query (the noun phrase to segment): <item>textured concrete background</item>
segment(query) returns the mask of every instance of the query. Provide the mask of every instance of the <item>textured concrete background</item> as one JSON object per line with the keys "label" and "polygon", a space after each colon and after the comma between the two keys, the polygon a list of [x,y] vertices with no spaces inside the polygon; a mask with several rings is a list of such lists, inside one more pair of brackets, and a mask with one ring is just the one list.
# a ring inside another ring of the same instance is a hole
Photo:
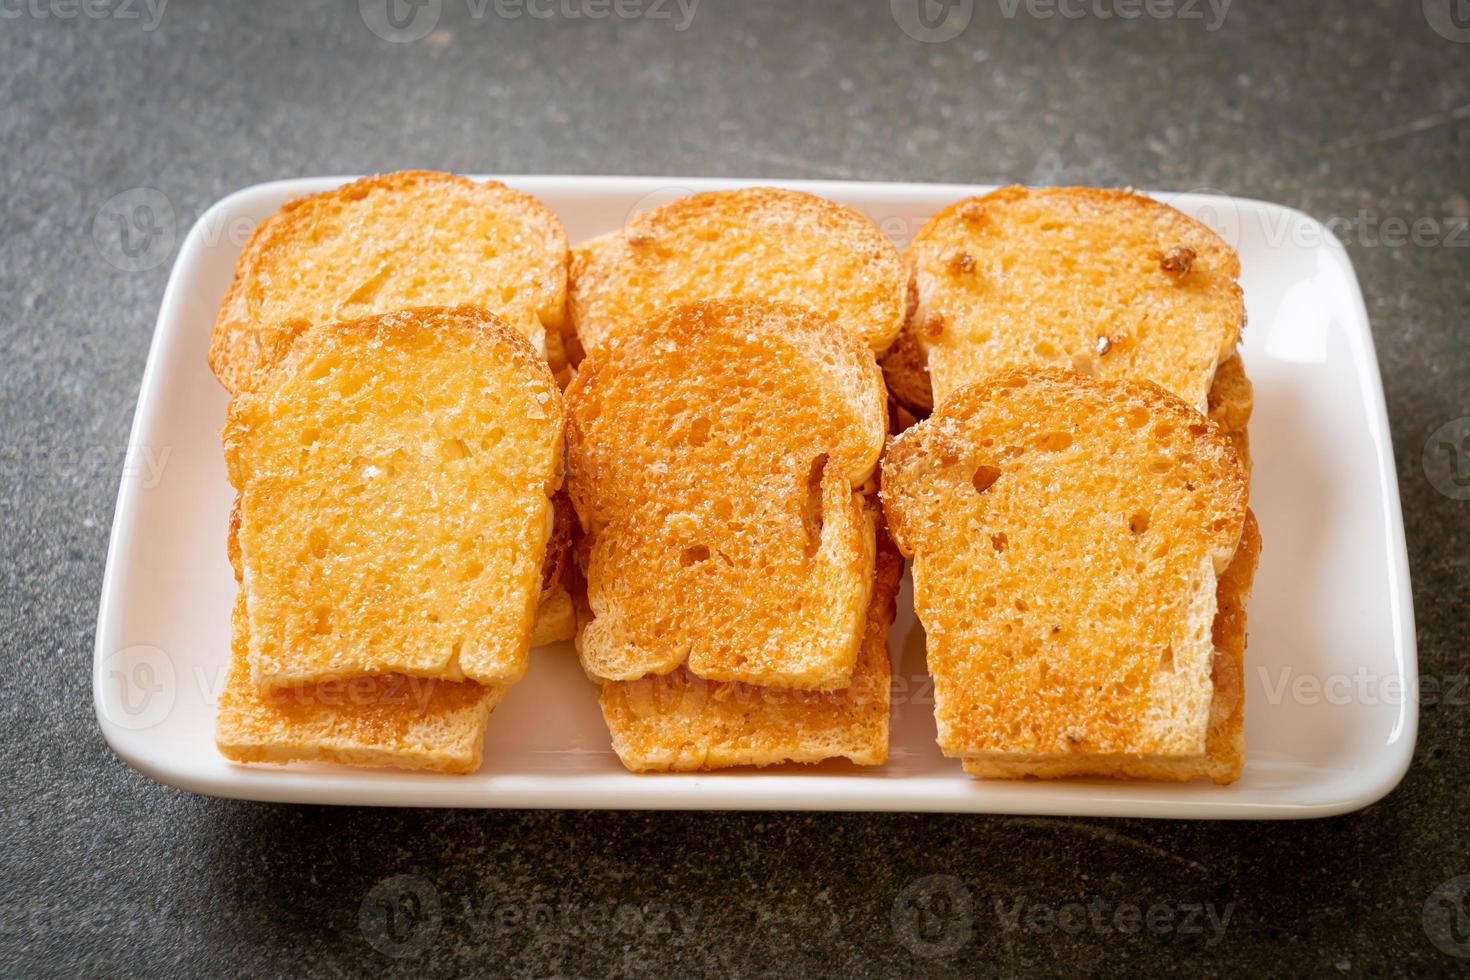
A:
{"label": "textured concrete background", "polygon": [[[1414,768],[1394,795],[1363,813],[1310,824],[1237,825],[925,816],[383,811],[254,805],[195,797],[151,783],[115,759],[98,733],[88,690],[94,621],[122,449],[174,243],[201,209],[230,190],[280,176],[429,167],[469,171],[642,173],[1092,183],[1215,190],[1281,201],[1338,222],[1368,297],[1392,418],[1413,575],[1423,673],[1450,681],[1470,674],[1470,504],[1437,491],[1454,472],[1425,470],[1420,454],[1433,431],[1470,413],[1470,246],[1470,12],[1461,0],[1304,5],[1261,2],[1154,4],[1134,20],[1127,0],[1063,0],[1074,19],[1037,0],[953,0],[953,19],[926,30],[907,1],[755,4],[702,0],[688,24],[674,2],[631,18],[592,19],[600,0],[512,2],[445,0],[433,32],[414,42],[381,39],[427,30],[424,20],[395,35],[376,2],[206,4],[133,0],[3,0],[0,4],[0,228],[0,414],[7,456],[0,470],[0,636],[10,693],[0,701],[3,814],[0,823],[0,972],[36,974],[135,970],[582,974],[670,971],[734,973],[1035,972],[1463,973],[1470,964],[1469,900],[1447,881],[1470,872],[1470,704],[1426,700]],[[1116,932],[1010,928],[1009,915],[1093,898],[1114,905],[1208,906],[1229,925]],[[144,186],[166,197],[175,220],[121,239],[107,202]],[[438,930],[394,932],[379,899],[431,900],[439,899]],[[1428,221],[1407,244],[1391,222]]]}

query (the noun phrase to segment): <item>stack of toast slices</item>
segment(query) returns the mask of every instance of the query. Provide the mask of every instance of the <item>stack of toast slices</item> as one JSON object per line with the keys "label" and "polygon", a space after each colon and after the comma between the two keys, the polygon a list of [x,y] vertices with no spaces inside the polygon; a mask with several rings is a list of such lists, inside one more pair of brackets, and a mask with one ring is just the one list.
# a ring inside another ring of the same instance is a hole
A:
{"label": "stack of toast slices", "polygon": [[1248,508],[1251,389],[1236,347],[1245,321],[1237,254],[1216,233],[1172,208],[1129,190],[1010,187],[953,204],[927,221],[905,252],[910,297],[904,330],[883,360],[888,386],[915,424],[895,439],[884,458],[882,495],[890,529],[913,566],[915,609],[924,629],[941,749],[975,775],[997,777],[1082,775],[1233,782],[1242,768],[1245,611],[1260,545],[1259,530]]}
{"label": "stack of toast slices", "polygon": [[577,557],[585,579],[586,615],[579,618],[577,648],[586,673],[602,684],[600,702],[616,754],[632,771],[691,770],[843,758],[864,766],[885,762],[888,748],[890,668],[886,646],[901,564],[883,528],[874,490],[888,425],[887,393],[875,358],[902,329],[906,282],[894,245],[861,213],[809,194],[769,187],[696,194],[635,217],[626,227],[573,249],[568,322],[585,357],[567,394],[570,492],[585,536]]}
{"label": "stack of toast slices", "polygon": [[1251,386],[1236,348],[1245,317],[1235,251],[1206,227],[1141,194],[1085,188],[1003,189],[940,211],[902,253],[861,213],[807,193],[766,187],[696,194],[636,216],[624,227],[570,249],[556,215],[520,191],[436,172],[378,175],[291,203],[261,224],[243,252],[214,329],[209,363],[232,397],[222,440],[236,500],[227,542],[239,587],[216,741],[227,759],[248,763],[308,760],[467,772],[480,765],[489,713],[526,670],[531,647],[572,637],[621,763],[637,773],[844,760],[865,767],[887,761],[891,675],[886,641],[906,556],[911,559],[915,610],[925,630],[939,747],[973,776],[1236,780],[1243,764],[1245,609],[1261,541],[1249,504]]}
{"label": "stack of toast slices", "polygon": [[240,589],[233,614],[231,664],[217,719],[217,745],[227,758],[242,762],[326,761],[469,772],[479,767],[488,716],[510,685],[525,675],[530,647],[572,637],[575,608],[562,582],[574,519],[564,491],[563,402],[556,378],[566,294],[567,241],[559,220],[537,200],[503,186],[440,173],[410,172],[370,178],[289,204],[258,227],[243,251],[214,328],[209,363],[233,396],[222,435],[229,477],[237,492],[228,545]]}
{"label": "stack of toast slices", "polygon": [[582,560],[588,613],[579,627],[577,645],[583,668],[603,685],[601,701],[615,749],[626,766],[639,771],[818,760],[837,754],[868,765],[883,762],[887,755],[889,663],[884,639],[892,617],[898,575],[877,576],[879,566],[897,569],[890,544],[880,543],[871,487],[886,436],[885,392],[873,354],[861,342],[799,306],[718,300],[683,305],[636,328],[613,335],[585,359],[567,393],[570,491],[586,534]]}

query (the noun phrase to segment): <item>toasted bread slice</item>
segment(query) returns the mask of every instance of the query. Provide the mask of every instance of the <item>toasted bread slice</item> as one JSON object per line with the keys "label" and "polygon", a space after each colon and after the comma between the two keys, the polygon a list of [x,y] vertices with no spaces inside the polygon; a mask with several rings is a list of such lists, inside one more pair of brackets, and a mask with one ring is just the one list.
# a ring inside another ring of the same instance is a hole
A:
{"label": "toasted bread slice", "polygon": [[577,246],[572,253],[568,318],[582,349],[590,351],[616,332],[641,325],[673,306],[706,299],[758,300],[791,303],[830,317],[877,352],[887,349],[903,323],[905,276],[896,248],[865,216],[855,210],[804,192],[765,187],[694,194],[635,217],[625,228]]}
{"label": "toasted bread slice", "polygon": [[885,393],[873,355],[860,342],[816,315],[795,307],[721,301],[680,307],[635,330],[620,332],[589,353],[567,393],[571,497],[588,538],[585,569],[592,620],[579,630],[578,646],[584,668],[594,677],[620,681],[667,673],[683,664],[706,680],[830,690],[847,686],[852,675],[871,589],[874,548],[873,527],[859,491],[874,471],[886,434]]}
{"label": "toasted bread slice", "polygon": [[634,681],[609,681],[603,685],[600,701],[614,749],[625,766],[635,772],[705,770],[749,765],[761,767],[785,762],[810,763],[844,757],[859,765],[879,765],[886,760],[888,747],[890,664],[885,640],[893,619],[903,560],[880,532],[874,579],[859,657],[849,686],[842,691],[816,692],[707,681],[681,667],[666,675],[653,675]]}
{"label": "toasted bread slice", "polygon": [[492,181],[480,183],[448,173],[408,171],[364,178],[337,189],[292,201],[257,227],[238,259],[235,278],[218,312],[208,359],[217,377],[232,394],[255,386],[288,348],[295,336],[313,324],[346,321],[413,307],[474,305],[498,314],[554,362],[559,362],[566,293],[567,241],[560,220],[534,197]]}
{"label": "toasted bread slice", "polygon": [[1121,754],[1065,757],[1041,756],[1031,760],[1000,760],[988,758],[965,758],[963,765],[968,774],[988,778],[1092,776],[1170,781],[1185,781],[1203,776],[1223,786],[1238,780],[1244,765],[1244,657],[1246,645],[1246,608],[1262,543],[1254,516],[1249,513],[1238,549],[1217,587],[1217,610],[1212,629],[1214,652],[1210,676],[1215,698],[1211,701],[1204,756],[1179,759],[1151,758]]}
{"label": "toasted bread slice", "polygon": [[888,524],[900,549],[914,559],[915,610],[925,627],[941,748],[946,754],[1043,771],[1046,762],[1124,755],[1163,760],[1197,759],[1204,755],[1212,700],[1213,628],[1218,580],[1237,550],[1246,516],[1247,481],[1228,437],[1184,402],[1148,382],[1100,381],[1059,369],[1007,371],[955,392],[929,417],[894,440],[884,460],[882,493]]}
{"label": "toasted bread slice", "polygon": [[559,582],[552,590],[542,596],[537,608],[535,620],[528,644],[533,648],[574,639],[576,632],[576,618],[574,604],[569,591]]}
{"label": "toasted bread slice", "polygon": [[903,431],[919,420],[900,402],[890,395],[888,402],[890,432],[896,434]]}
{"label": "toasted bread slice", "polygon": [[567,493],[564,488],[553,497],[553,530],[546,547],[546,556],[543,562],[541,592],[529,646],[536,647],[573,639],[576,631],[576,619],[573,601],[564,583],[564,573],[567,567],[576,517]]}
{"label": "toasted bread slice", "polygon": [[1246,374],[1241,356],[1237,352],[1220,363],[1208,396],[1208,415],[1231,439],[1248,477],[1251,473],[1252,463],[1249,448],[1248,425],[1253,409],[1254,388]]}
{"label": "toasted bread slice", "polygon": [[231,660],[216,719],[216,745],[225,758],[242,763],[283,763],[295,761],[323,761],[358,766],[384,766],[468,774],[480,766],[487,719],[504,694],[504,687],[390,675],[354,678],[269,693],[251,683],[248,656],[249,637],[245,593],[238,593],[231,618]]}
{"label": "toasted bread slice", "polygon": [[[924,354],[913,334],[906,329],[880,362],[891,398],[907,423],[894,431],[899,431],[915,420],[926,418],[933,410],[930,381],[924,361]],[[1244,370],[1243,359],[1237,350],[1219,364],[1207,398],[1208,415],[1237,441],[1237,450],[1243,450],[1247,444],[1246,433],[1253,406],[1253,387]]]}
{"label": "toasted bread slice", "polygon": [[886,385],[892,398],[916,418],[926,417],[933,409],[931,381],[926,364],[927,354],[914,331],[905,326],[880,362]]}
{"label": "toasted bread slice", "polygon": [[[1243,359],[1237,351],[1222,362],[1217,370],[1207,399],[1208,415],[1231,439],[1249,477],[1252,467],[1249,445],[1248,426],[1253,406],[1253,387],[1244,370]],[[928,387],[929,379],[909,333],[905,331],[881,363],[891,400],[890,413],[892,432],[901,432],[915,421],[927,417],[933,409]]]}
{"label": "toasted bread slice", "polygon": [[233,399],[223,434],[229,476],[240,495],[239,552],[249,619],[249,654],[253,682],[271,689],[352,676],[392,673],[494,684],[510,684],[522,676],[554,514],[551,499],[562,480],[562,406],[559,390],[544,361],[518,332],[484,310],[461,308],[416,310],[309,329],[259,387]]}
{"label": "toasted bread slice", "polygon": [[912,271],[912,297],[906,329],[910,336],[899,342],[887,377],[899,397],[921,412],[924,407],[918,369],[925,364],[931,380],[933,405],[957,388],[1003,369],[1032,366],[1065,366],[1102,378],[1154,381],[1203,412],[1217,365],[1232,354],[1245,318],[1236,251],[1210,229],[1169,206],[1132,192],[1077,187],[1032,189],[1013,186],[956,203],[928,220],[910,245],[905,261]]}
{"label": "toasted bread slice", "polygon": [[[570,550],[575,515],[566,492],[562,489],[553,499],[554,517],[553,532],[547,544],[542,573],[542,586],[529,645],[535,647],[573,639],[576,631],[576,619],[573,601],[563,579],[564,570],[568,567],[567,557]],[[230,516],[227,550],[237,584],[243,584],[243,571],[239,546],[240,498],[238,494]]]}

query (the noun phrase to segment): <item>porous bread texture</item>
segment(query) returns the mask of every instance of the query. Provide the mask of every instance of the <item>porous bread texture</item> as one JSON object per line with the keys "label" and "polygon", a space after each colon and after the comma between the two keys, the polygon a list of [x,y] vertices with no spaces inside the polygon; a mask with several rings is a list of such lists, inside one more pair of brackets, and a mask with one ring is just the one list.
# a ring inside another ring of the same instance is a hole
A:
{"label": "porous bread texture", "polygon": [[886,435],[885,391],[871,351],[808,310],[774,304],[715,301],[673,309],[636,330],[618,333],[588,355],[567,393],[569,490],[587,539],[583,551],[591,621],[579,627],[578,648],[585,670],[596,678],[621,681],[670,672],[686,662],[693,675],[709,680],[826,690],[847,687],[853,671],[872,584],[875,530],[859,489],[871,478]]}
{"label": "porous bread texture", "polygon": [[559,583],[553,589],[543,595],[538,604],[533,626],[528,645],[533,648],[574,639],[576,632],[576,620],[574,603],[567,589]]}
{"label": "porous bread texture", "polygon": [[1243,362],[1238,353],[1234,353],[1220,364],[1208,397],[1208,416],[1226,431],[1242,431],[1247,428],[1253,409],[1253,386],[1245,374]]}
{"label": "porous bread texture", "polygon": [[1204,755],[1213,691],[1211,678],[1217,581],[1236,551],[1246,516],[1247,482],[1227,436],[1188,405],[1152,383],[1094,380],[1063,369],[1006,371],[952,393],[930,418],[895,438],[884,458],[881,492],[889,527],[900,550],[913,558],[915,610],[925,629],[941,749],[947,754],[1038,768],[1041,760],[1120,755],[1183,759]]}
{"label": "porous bread texture", "polygon": [[[1246,375],[1241,355],[1236,351],[1222,361],[1216,372],[1207,398],[1208,416],[1232,439],[1248,477],[1252,468],[1249,446],[1248,425],[1253,409],[1253,386]],[[901,432],[915,421],[927,417],[932,410],[928,387],[929,379],[921,361],[915,363],[910,335],[905,331],[881,363],[891,400],[890,413],[892,432]]]}
{"label": "porous bread texture", "polygon": [[532,648],[573,639],[576,631],[576,618],[573,600],[564,582],[576,519],[568,494],[564,488],[553,497],[553,530],[547,544],[542,569],[541,591],[529,644]]}
{"label": "porous bread texture", "polygon": [[1248,512],[1239,546],[1217,587],[1217,610],[1212,629],[1214,652],[1210,677],[1214,693],[1210,708],[1205,753],[1201,757],[1178,759],[1121,755],[1104,756],[1042,757],[1020,761],[967,758],[962,764],[967,773],[984,778],[1063,777],[1090,776],[1168,781],[1185,781],[1204,776],[1223,786],[1240,778],[1245,758],[1244,719],[1244,658],[1246,647],[1246,609],[1262,542],[1254,515]]}
{"label": "porous bread texture", "polygon": [[889,422],[890,432],[896,434],[903,431],[919,420],[900,402],[890,395],[888,400]]}
{"label": "porous bread texture", "polygon": [[669,307],[706,299],[773,301],[802,306],[830,318],[879,353],[888,347],[898,333],[904,314],[905,275],[895,246],[864,215],[853,209],[807,193],[776,188],[762,187],[694,194],[634,217],[625,228],[578,245],[572,252],[568,309],[570,325],[583,350],[590,351],[616,332],[640,326]]}
{"label": "porous bread texture", "polygon": [[929,376],[926,365],[926,354],[913,330],[904,328],[880,362],[886,385],[891,395],[899,404],[916,417],[926,417],[934,408]]}
{"label": "porous bread texture", "polygon": [[542,569],[541,592],[543,599],[562,583],[564,572],[571,549],[576,517],[567,489],[563,486],[552,498],[552,511],[553,515],[552,530],[548,540]]}
{"label": "porous bread texture", "polygon": [[494,312],[527,338],[557,371],[564,361],[559,344],[565,315],[568,245],[560,220],[536,198],[493,181],[479,183],[446,172],[406,171],[362,178],[342,187],[289,202],[255,229],[238,259],[235,278],[222,303],[212,335],[209,362],[226,389],[235,394],[258,384],[299,333],[314,324],[345,321],[416,307],[472,305]]}
{"label": "porous bread texture", "polygon": [[[533,648],[573,639],[576,631],[575,605],[563,579],[571,546],[572,532],[575,516],[564,488],[553,497],[554,518],[552,534],[547,544],[542,569],[542,584],[529,645]],[[243,584],[243,571],[239,547],[240,499],[238,493],[230,516],[227,551],[237,584]]]}
{"label": "porous bread texture", "polygon": [[624,766],[635,772],[710,770],[738,766],[765,766],[787,762],[812,763],[843,757],[859,765],[878,765],[886,761],[888,747],[890,668],[886,637],[893,620],[902,560],[880,531],[874,579],[859,656],[849,686],[841,691],[817,692],[708,681],[681,667],[666,675],[653,675],[633,681],[604,682],[599,700],[614,748]]}
{"label": "porous bread texture", "polygon": [[216,716],[216,746],[227,759],[242,763],[285,763],[295,761],[322,761],[357,766],[387,766],[457,773],[474,772],[481,763],[485,728],[489,717],[505,692],[503,687],[390,675],[354,678],[269,693],[251,682],[248,658],[248,623],[244,592],[239,592],[231,616],[231,652],[227,678]]}
{"label": "porous bread texture", "polygon": [[549,369],[523,336],[485,310],[460,308],[415,310],[309,329],[259,387],[232,400],[223,436],[229,478],[240,494],[238,545],[249,619],[249,656],[253,682],[269,688],[296,686],[335,678],[391,673],[508,685],[523,676],[553,518],[552,496],[562,481],[562,401]]}
{"label": "porous bread texture", "polygon": [[955,203],[930,219],[911,243],[904,258],[911,271],[911,301],[903,338],[896,344],[887,378],[901,399],[920,414],[925,410],[922,371],[927,368],[932,390],[929,405],[942,401],[949,392],[999,370],[1029,366],[1069,367],[1096,377],[1154,381],[1203,412],[1216,368],[1235,349],[1245,317],[1236,251],[1209,228],[1171,207],[1131,191],[1070,187],[1029,189],[1013,186]]}
{"label": "porous bread texture", "polygon": [[1253,386],[1246,375],[1241,357],[1237,351],[1220,363],[1208,396],[1208,415],[1231,439],[1247,475],[1251,475],[1252,463],[1249,448],[1248,424],[1253,411]]}

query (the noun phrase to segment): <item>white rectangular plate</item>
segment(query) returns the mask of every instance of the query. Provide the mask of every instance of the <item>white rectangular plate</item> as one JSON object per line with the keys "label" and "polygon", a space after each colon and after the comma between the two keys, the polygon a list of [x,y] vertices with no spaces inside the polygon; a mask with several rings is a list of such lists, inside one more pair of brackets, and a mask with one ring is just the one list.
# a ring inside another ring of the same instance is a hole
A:
{"label": "white rectangular plate", "polygon": [[[527,679],[513,687],[489,723],[484,766],[470,777],[319,766],[249,768],[228,764],[213,747],[214,706],[225,675],[233,582],[224,547],[231,498],[218,439],[227,399],[205,364],[210,329],[244,239],[254,225],[291,197],[332,188],[342,177],[266,183],[229,196],[207,211],[186,237],[167,287],[144,376],[113,526],[96,634],[93,693],[103,733],[119,756],[152,778],[196,792],[247,799],[344,804],[503,807],[895,810],[1202,818],[1287,818],[1331,815],[1365,806],[1392,790],[1408,767],[1417,729],[1417,663],[1402,521],[1381,384],[1362,297],[1348,258],[1327,229],[1305,214],[1273,204],[1207,195],[1155,195],[1212,226],[1240,250],[1249,320],[1243,355],[1255,388],[1253,502],[1266,542],[1252,600],[1246,676],[1248,764],[1234,786],[1096,781],[972,781],[936,748],[930,691],[906,581],[889,641],[896,671],[890,760],[872,770],[834,762],[819,766],[635,776],[624,771],[610,747],[594,694],[569,644],[536,650]],[[635,212],[691,192],[753,183],[733,180],[540,176],[502,178],[542,198],[562,219],[573,243],[618,228]],[[769,181],[821,195],[863,210],[901,246],[935,210],[988,186]]]}

